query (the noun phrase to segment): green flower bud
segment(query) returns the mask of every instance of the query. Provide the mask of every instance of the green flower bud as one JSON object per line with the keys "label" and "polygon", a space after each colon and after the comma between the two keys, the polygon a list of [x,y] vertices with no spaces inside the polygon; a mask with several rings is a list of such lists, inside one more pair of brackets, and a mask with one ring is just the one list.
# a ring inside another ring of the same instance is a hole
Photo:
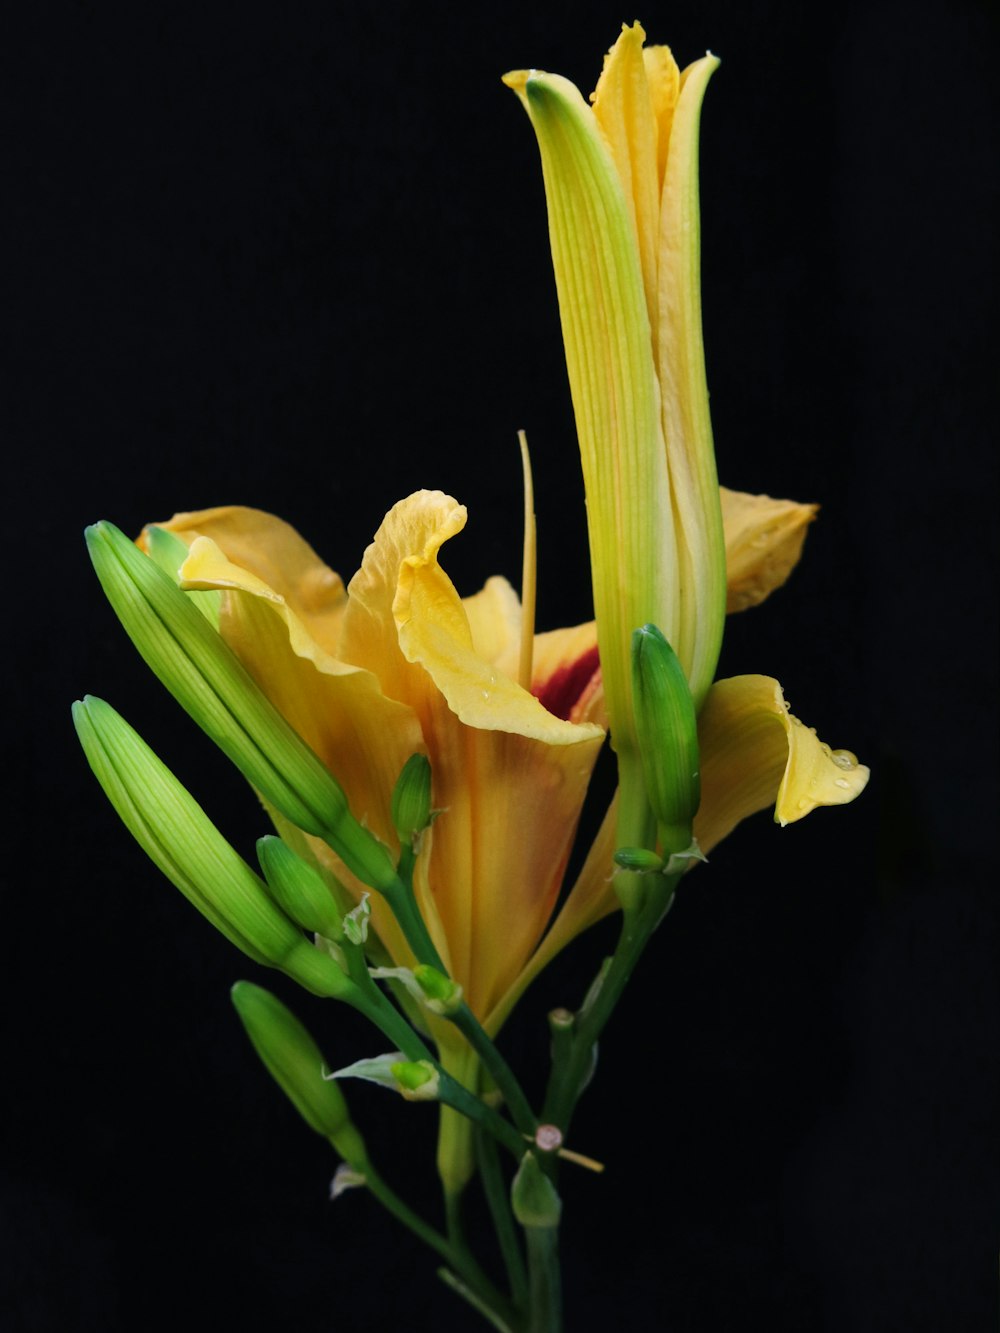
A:
{"label": "green flower bud", "polygon": [[397,873],[386,848],[350,815],[345,795],[326,767],[269,701],[234,654],[166,573],[111,524],[104,521],[86,529],[88,549],[103,589],[135,646],[159,679],[203,730],[213,739],[268,802],[301,829],[325,839],[361,880],[383,891],[394,884]]}
{"label": "green flower bud", "polygon": [[86,757],[105,792],[133,836],[161,871],[223,935],[256,962],[282,969],[312,993],[347,998],[355,989],[331,958],[316,949],[271,898],[261,880],[226,841],[184,787],[116,711],[100,699],[89,696],[73,706],[73,719]]}
{"label": "green flower bud", "polygon": [[351,1121],[345,1099],[338,1085],[322,1076],[325,1066],[321,1052],[304,1026],[276,997],[260,987],[241,980],[231,989],[232,1002],[258,1055],[270,1074],[311,1129],[330,1141],[356,1172],[363,1172],[367,1159],[363,1141]]}
{"label": "green flower bud", "polygon": [[523,1158],[512,1183],[511,1200],[514,1215],[519,1224],[526,1228],[549,1228],[558,1226],[561,1214],[561,1201],[553,1183],[543,1171],[534,1153],[528,1152]]}
{"label": "green flower bud", "polygon": [[664,864],[662,857],[648,849],[632,847],[624,847],[617,850],[614,855],[613,860],[620,868],[633,871],[637,873],[654,873],[662,871]]}
{"label": "green flower bud", "polygon": [[413,975],[423,994],[426,1006],[434,1013],[444,1016],[454,1013],[461,1007],[463,1000],[463,987],[429,964],[418,964],[413,970]]}
{"label": "green flower bud", "polygon": [[377,1057],[359,1060],[324,1077],[329,1079],[360,1078],[399,1093],[408,1100],[436,1100],[438,1096],[440,1076],[433,1064],[428,1060],[407,1061],[401,1051],[393,1051]]}
{"label": "green flower bud", "polygon": [[456,1012],[463,1004],[463,989],[461,985],[453,981],[437,969],[427,964],[419,964],[412,970],[405,967],[371,967],[368,972],[375,979],[399,983],[420,1006],[439,1016],[447,1016]]}
{"label": "green flower bud", "polygon": [[699,754],[695,708],[684,670],[669,643],[655,625],[648,624],[632,633],[632,676],[634,711],[644,783],[649,804],[657,821],[664,855],[689,847],[692,824],[700,799]]}
{"label": "green flower bud", "polygon": [[391,1066],[391,1070],[398,1083],[401,1094],[408,1100],[437,1100],[439,1088],[439,1075],[433,1065],[427,1060],[397,1062]]}
{"label": "green flower bud", "polygon": [[278,837],[269,834],[257,841],[258,858],[272,897],[288,916],[306,930],[336,942],[342,938],[341,915],[327,885],[318,871],[309,865]]}
{"label": "green flower bud", "polygon": [[346,813],[346,797],[329,772],[271,704],[229,648],[163,571],[110,523],[102,522],[86,530],[91,559],[109,601],[141,655],[166,687],[271,804],[301,828],[320,836]]}
{"label": "green flower bud", "polygon": [[403,845],[413,845],[431,820],[431,794],[432,778],[429,760],[425,755],[417,753],[408,759],[401,772],[392,793],[391,814],[393,824]]}

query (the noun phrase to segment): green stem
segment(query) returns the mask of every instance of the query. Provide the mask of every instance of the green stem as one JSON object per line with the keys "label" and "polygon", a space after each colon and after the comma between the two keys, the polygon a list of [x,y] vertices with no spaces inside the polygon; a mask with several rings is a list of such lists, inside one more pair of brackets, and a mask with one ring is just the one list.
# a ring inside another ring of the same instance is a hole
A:
{"label": "green stem", "polygon": [[527,1305],[528,1283],[524,1259],[510,1205],[509,1187],[503,1177],[495,1143],[490,1136],[477,1131],[475,1137],[476,1157],[484,1192],[497,1236],[514,1305],[521,1310]]}
{"label": "green stem", "polygon": [[485,1306],[495,1310],[500,1317],[506,1320],[510,1317],[509,1302],[498,1292],[464,1245],[457,1246],[426,1222],[385,1183],[368,1161],[364,1171],[367,1188],[394,1217],[443,1258],[448,1265],[461,1277],[462,1281]]}
{"label": "green stem", "polygon": [[446,1226],[448,1242],[453,1252],[460,1260],[462,1267],[458,1270],[467,1281],[470,1274],[475,1278],[474,1289],[481,1293],[485,1291],[493,1291],[491,1304],[496,1305],[503,1300],[493,1287],[489,1279],[470,1250],[465,1234],[462,1218],[462,1196],[460,1192],[445,1191]]}
{"label": "green stem", "polygon": [[[520,1132],[533,1137],[538,1122],[516,1077],[467,1004],[463,1003],[457,1011],[448,1017],[462,1033],[479,1056],[502,1095]],[[391,908],[418,962],[431,965],[447,976],[448,972],[433,942],[417,906],[412,884],[412,858],[401,858],[400,871],[391,892],[386,894]]]}
{"label": "green stem", "polygon": [[528,1333],[560,1333],[562,1326],[562,1310],[557,1227],[525,1227],[529,1268],[529,1314],[527,1326]]}
{"label": "green stem", "polygon": [[510,1111],[517,1128],[523,1134],[533,1138],[538,1123],[525,1094],[516,1077],[467,1004],[463,1003],[461,1007],[449,1018],[462,1033],[482,1061],[495,1083]]}
{"label": "green stem", "polygon": [[602,982],[591,1002],[578,1016],[569,1055],[560,1066],[554,1066],[545,1104],[546,1119],[559,1126],[566,1133],[593,1055],[594,1046],[619,1001],[637,962],[673,896],[680,876],[667,877],[650,875],[647,898],[640,910],[624,914],[621,935]]}
{"label": "green stem", "polygon": [[441,1100],[483,1128],[506,1147],[517,1158],[523,1155],[524,1145],[522,1137],[512,1125],[478,1097],[465,1088],[445,1071],[419,1036],[377,987],[373,986],[371,994],[365,994],[363,1003],[358,1005],[359,1010],[410,1060],[426,1060],[433,1064],[439,1075],[439,1096]]}
{"label": "green stem", "polygon": [[519,1333],[520,1325],[514,1325],[487,1304],[454,1273],[445,1267],[437,1270],[439,1278],[452,1290],[466,1301],[491,1324],[498,1333]]}

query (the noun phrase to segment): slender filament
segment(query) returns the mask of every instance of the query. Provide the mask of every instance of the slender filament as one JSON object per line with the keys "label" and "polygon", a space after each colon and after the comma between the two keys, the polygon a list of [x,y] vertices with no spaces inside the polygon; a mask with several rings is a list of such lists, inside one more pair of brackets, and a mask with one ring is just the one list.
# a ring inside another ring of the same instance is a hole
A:
{"label": "slender filament", "polygon": [[534,510],[533,483],[530,459],[525,432],[521,429],[518,434],[522,462],[524,501],[524,527],[521,599],[521,628],[518,682],[526,691],[531,689],[533,665],[533,649],[536,597],[536,523]]}

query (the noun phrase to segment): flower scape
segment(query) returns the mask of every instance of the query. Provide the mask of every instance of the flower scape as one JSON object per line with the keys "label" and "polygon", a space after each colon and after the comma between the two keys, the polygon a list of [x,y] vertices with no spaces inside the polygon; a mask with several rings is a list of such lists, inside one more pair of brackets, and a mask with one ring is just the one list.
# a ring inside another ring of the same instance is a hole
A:
{"label": "flower scape", "polygon": [[[528,69],[504,77],[529,116],[541,152],[553,262],[586,491],[595,620],[535,633],[534,521],[525,445],[525,554],[520,594],[500,575],[463,597],[445,569],[467,510],[447,494],[424,489],[393,504],[347,584],[286,521],[256,509],[226,505],[148,525],[136,544],[107,522],[87,530],[88,547],[104,592],[139,652],[176,700],[251,782],[273,824],[253,868],[226,842],[197,803],[110,705],[89,696],[73,709],[88,762],[123,821],[165,876],[245,955],[365,1014],[390,1050],[336,1069],[281,1000],[250,981],[234,986],[233,1003],[262,1061],[310,1127],[330,1140],[341,1160],[333,1193],[361,1184],[439,1254],[444,1280],[499,1329],[560,1329],[558,1178],[573,1110],[591,1075],[595,1043],[684,876],[746,817],[770,806],[781,826],[858,796],[869,774],[848,750],[833,750],[790,713],[778,681],[760,674],[715,679],[726,614],[755,606],[784,582],[798,561],[815,506],[728,491],[717,481],[701,334],[697,147],[701,102],[718,61],[709,54],[683,69],[635,23],[612,46],[590,104],[567,79]],[[613,912],[621,914],[621,939],[578,1012],[551,1013],[552,1066],[543,1106],[532,1106],[495,1042],[505,1020],[537,974],[582,931]],[[379,1176],[339,1086],[351,1076],[376,1081],[407,1099],[439,1102],[438,1168],[444,1193],[444,1230],[414,1212]],[[564,881],[592,771],[607,737],[618,761],[618,790],[572,885]],[[462,1229],[462,1198],[476,1175],[488,1201],[507,1286],[497,1286],[473,1255]]]}

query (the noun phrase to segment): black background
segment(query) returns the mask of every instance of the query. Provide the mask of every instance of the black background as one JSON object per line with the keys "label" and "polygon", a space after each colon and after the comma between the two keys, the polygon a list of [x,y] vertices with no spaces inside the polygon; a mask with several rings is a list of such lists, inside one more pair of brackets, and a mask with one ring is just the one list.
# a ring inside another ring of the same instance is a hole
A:
{"label": "black background", "polygon": [[[340,1063],[372,1052],[367,1030],[242,961],[154,872],[117,824],[73,743],[67,709],[85,691],[108,697],[139,728],[247,856],[264,825],[246,788],[148,675],[98,592],[79,534],[103,516],[131,532],[178,509],[241,501],[283,514],[347,577],[389,504],[421,485],[445,488],[469,505],[470,526],[445,554],[461,592],[520,567],[520,480],[515,431],[525,426],[534,452],[540,543],[540,627],[574,623],[589,614],[583,510],[533,134],[499,74],[529,64],[566,73],[588,91],[626,13],[604,4],[394,4],[35,6],[7,42],[8,143],[7,462],[8,779],[5,873],[4,1136],[1,1322],[14,1330],[164,1330],[194,1319],[226,1329],[477,1326],[433,1277],[431,1261],[361,1193],[326,1202],[333,1163],[259,1069],[228,1005],[230,981],[249,974],[293,1001]],[[758,815],[686,887],[614,1023],[574,1131],[574,1145],[607,1161],[604,1177],[566,1173],[567,1329],[976,1330],[993,1326],[998,1228],[998,917],[992,871],[997,810],[993,463],[995,242],[996,9],[984,3],[791,6],[704,0],[639,15],[685,64],[709,47],[722,57],[702,119],[705,339],[721,477],[730,485],[824,504],[788,588],[730,625],[721,672],[764,671],[782,680],[795,713],[874,767],[861,801],[782,831]],[[386,1175],[433,1214],[432,1113],[360,1087],[351,1102]],[[578,1000],[611,935],[599,929],[539,982],[504,1035],[514,1060],[542,1060],[546,1008]]]}

